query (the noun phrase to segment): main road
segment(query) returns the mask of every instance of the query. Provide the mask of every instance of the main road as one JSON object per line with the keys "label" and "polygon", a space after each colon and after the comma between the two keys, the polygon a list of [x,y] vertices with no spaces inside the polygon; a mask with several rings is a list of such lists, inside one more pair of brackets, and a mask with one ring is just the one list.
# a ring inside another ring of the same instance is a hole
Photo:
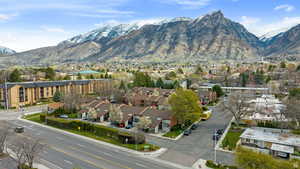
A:
{"label": "main road", "polygon": [[[47,145],[41,154],[39,162],[52,169],[71,169],[75,168],[86,169],[174,169],[178,168],[181,169],[185,167],[159,159],[152,157],[147,157],[142,155],[138,155],[119,149],[108,146],[86,139],[67,134],[60,132],[34,124],[15,119],[13,120],[11,116],[10,119],[5,121],[11,126],[21,126],[25,127],[25,132],[19,136],[20,138],[24,137],[37,138],[43,140],[41,141]],[[4,115],[3,111],[0,115]]]}

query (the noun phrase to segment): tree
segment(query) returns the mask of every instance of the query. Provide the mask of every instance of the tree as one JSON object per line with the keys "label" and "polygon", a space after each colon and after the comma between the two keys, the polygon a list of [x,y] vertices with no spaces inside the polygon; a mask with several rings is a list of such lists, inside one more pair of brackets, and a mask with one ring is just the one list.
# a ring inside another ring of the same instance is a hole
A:
{"label": "tree", "polygon": [[163,78],[159,78],[156,82],[156,87],[159,88],[163,88],[164,87],[164,83],[162,79]]}
{"label": "tree", "polygon": [[60,102],[62,99],[62,94],[58,91],[57,90],[54,94],[53,99],[54,102]]}
{"label": "tree", "polygon": [[286,64],[283,60],[280,64],[280,68],[286,68]]}
{"label": "tree", "polygon": [[199,104],[199,99],[196,93],[191,90],[181,89],[183,88],[179,88],[169,97],[168,101],[171,106],[172,111],[177,120],[178,124],[184,125],[189,121],[193,122],[193,121],[197,120],[197,116],[201,114],[202,113],[202,109]]}
{"label": "tree", "polygon": [[10,82],[21,82],[22,81],[21,78],[21,74],[19,70],[18,69],[14,69],[12,73],[10,74],[9,79]]}
{"label": "tree", "polygon": [[203,73],[203,70],[201,66],[199,65],[198,65],[195,71],[195,74],[199,74]]}
{"label": "tree", "polygon": [[242,87],[246,87],[249,77],[249,75],[245,72],[244,71],[241,75],[241,81],[242,85],[241,83]]}
{"label": "tree", "polygon": [[293,126],[297,129],[299,129],[300,127],[300,111],[299,107],[300,103],[300,100],[295,98],[289,98],[285,100],[284,99],[284,103],[286,107],[285,110],[285,116],[289,119],[290,119],[297,124],[295,125],[297,126]]}
{"label": "tree", "polygon": [[296,69],[297,72],[300,72],[300,64],[299,64]]}
{"label": "tree", "polygon": [[224,93],[222,89],[219,85],[215,85],[212,87],[212,91],[216,92],[218,98],[219,97],[220,97],[224,95]]}
{"label": "tree", "polygon": [[246,97],[244,93],[240,92],[234,92],[229,95],[227,103],[226,101],[222,101],[221,104],[223,110],[228,111],[234,116],[237,126],[238,124],[239,126],[241,118],[247,114],[248,114],[247,108],[249,105],[250,104],[246,101]]}
{"label": "tree", "polygon": [[43,150],[44,146],[39,139],[35,139],[21,138],[23,139],[16,138],[12,143],[10,147],[11,153],[9,154],[11,159],[17,163],[18,169],[24,169],[24,166],[26,166],[30,168],[34,167],[33,166],[34,161],[38,158],[40,154]]}
{"label": "tree", "polygon": [[177,72],[180,74],[184,74],[183,69],[182,68],[178,68]]}
{"label": "tree", "polygon": [[236,151],[235,156],[235,160],[238,167],[238,168],[247,169],[297,169],[299,165],[299,161],[293,161],[276,159],[274,158],[270,155],[261,153],[262,152],[255,152],[249,149],[243,148],[239,146]]}
{"label": "tree", "polygon": [[64,108],[68,111],[72,113],[76,112],[77,108],[78,110],[78,105],[80,105],[80,102],[82,98],[82,95],[79,94],[74,91],[72,91],[68,93],[63,95],[62,98],[62,100],[64,104]]}
{"label": "tree", "polygon": [[148,117],[144,116],[140,118],[138,123],[137,124],[137,128],[141,130],[144,130],[149,128],[152,123],[151,119]]}
{"label": "tree", "polygon": [[47,69],[45,71],[45,78],[51,80],[55,80],[55,76],[56,74],[53,68],[49,67],[47,67]]}
{"label": "tree", "polygon": [[176,78],[177,76],[177,74],[173,71],[170,72],[165,75],[165,79],[167,80],[171,80]]}
{"label": "tree", "polygon": [[7,138],[10,133],[9,129],[10,131],[10,129],[6,124],[4,127],[0,128],[0,157],[5,151],[5,146],[7,139]]}
{"label": "tree", "polygon": [[82,80],[82,77],[80,73],[77,74],[77,79],[80,80]]}
{"label": "tree", "polygon": [[120,90],[126,90],[126,86],[123,80],[122,79],[119,87]]}
{"label": "tree", "polygon": [[295,98],[296,99],[300,99],[300,88],[296,88],[289,90],[289,98],[291,99]]}
{"label": "tree", "polygon": [[68,75],[67,75],[62,79],[65,80],[71,80],[71,77]]}
{"label": "tree", "polygon": [[109,110],[109,117],[111,122],[114,123],[118,123],[118,124],[122,122],[123,118],[123,113],[120,108],[121,107],[111,104]]}
{"label": "tree", "polygon": [[142,87],[154,87],[155,85],[155,84],[151,77],[146,73],[140,72],[136,72],[134,75],[133,86]]}

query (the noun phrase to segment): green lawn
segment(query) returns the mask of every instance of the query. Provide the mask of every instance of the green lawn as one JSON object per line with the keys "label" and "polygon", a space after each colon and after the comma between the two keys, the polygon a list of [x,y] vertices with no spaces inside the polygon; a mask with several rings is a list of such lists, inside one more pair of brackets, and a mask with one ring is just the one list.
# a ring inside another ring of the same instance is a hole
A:
{"label": "green lawn", "polygon": [[[80,135],[91,138],[97,140],[102,141],[116,145],[130,149],[136,150],[136,147],[138,151],[144,151],[144,146],[148,146],[149,147],[149,151],[154,151],[159,149],[161,147],[155,146],[157,145],[147,144],[139,144],[138,143],[137,148],[135,144],[123,144],[112,139],[108,137],[100,137],[93,134],[93,133],[76,130],[66,129],[62,129],[57,127],[51,126],[51,127],[63,130],[72,133]],[[23,118],[25,119],[42,124],[45,124],[41,121],[40,120],[40,114],[42,113],[37,113],[39,114],[28,115]]]}
{"label": "green lawn", "polygon": [[183,131],[184,130],[176,130],[174,131],[170,131],[163,135],[164,137],[175,138],[180,135]]}
{"label": "green lawn", "polygon": [[240,139],[240,135],[242,134],[242,131],[235,131],[229,130],[227,134],[222,142],[222,147],[231,151],[232,149],[233,151],[236,147],[236,145],[239,139]]}

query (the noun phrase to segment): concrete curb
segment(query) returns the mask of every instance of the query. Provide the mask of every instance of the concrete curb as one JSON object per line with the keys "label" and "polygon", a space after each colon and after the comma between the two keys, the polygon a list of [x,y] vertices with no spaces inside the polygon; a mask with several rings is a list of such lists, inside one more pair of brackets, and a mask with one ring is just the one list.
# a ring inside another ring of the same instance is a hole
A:
{"label": "concrete curb", "polygon": [[193,164],[192,168],[195,169],[213,169],[206,166],[206,162],[207,160],[200,159],[198,160]]}
{"label": "concrete curb", "polygon": [[117,149],[122,150],[122,151],[138,155],[150,157],[157,157],[167,151],[167,148],[160,148],[160,149],[153,152],[140,152],[115,145],[108,143],[97,140],[83,136],[72,133],[59,129],[49,126],[43,125],[39,123],[34,122],[24,119],[20,116],[19,118],[18,116],[18,120],[28,123],[34,124],[39,126],[42,127],[47,128],[51,130],[59,132],[66,135],[70,135],[73,136],[86,140],[99,144],[100,144]]}
{"label": "concrete curb", "polygon": [[228,132],[231,127],[232,122],[234,121],[234,116],[229,123],[229,124],[225,130],[223,134],[217,143],[217,145],[215,147],[216,150],[228,153],[235,153],[232,151],[226,150],[221,147],[221,144],[224,139],[226,136]]}

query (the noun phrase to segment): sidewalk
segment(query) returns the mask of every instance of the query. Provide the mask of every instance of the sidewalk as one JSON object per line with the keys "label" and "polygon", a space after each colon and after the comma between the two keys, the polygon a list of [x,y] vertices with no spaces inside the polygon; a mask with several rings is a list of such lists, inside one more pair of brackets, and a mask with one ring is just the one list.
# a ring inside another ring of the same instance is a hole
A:
{"label": "sidewalk", "polygon": [[82,139],[89,141],[96,142],[94,143],[100,144],[113,148],[118,149],[125,152],[131,153],[137,155],[148,157],[157,157],[161,155],[162,154],[168,150],[165,148],[160,148],[159,150],[152,152],[141,152],[129,149],[115,145],[105,142],[104,142],[90,138],[83,136],[72,133],[59,129],[49,126],[48,126],[34,122],[24,119],[23,119],[20,117],[18,117],[18,120],[28,123],[34,124],[39,126],[42,127],[47,128],[54,131],[59,132],[66,135],[70,135]]}

